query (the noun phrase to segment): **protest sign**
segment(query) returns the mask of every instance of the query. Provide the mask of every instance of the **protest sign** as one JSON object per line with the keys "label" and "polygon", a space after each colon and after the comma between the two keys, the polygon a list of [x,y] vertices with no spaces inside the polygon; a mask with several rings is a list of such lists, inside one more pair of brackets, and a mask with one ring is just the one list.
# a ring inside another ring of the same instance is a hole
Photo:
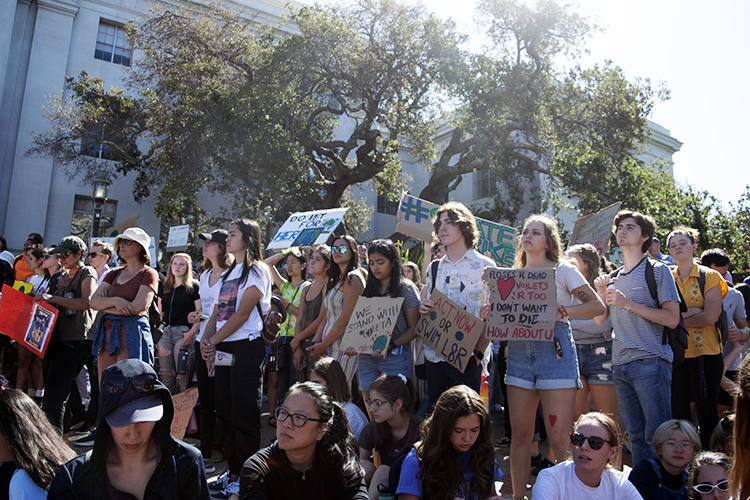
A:
{"label": "protest sign", "polygon": [[555,270],[551,268],[527,269],[516,269],[487,267],[484,271],[482,278],[490,286],[490,310],[487,320],[486,337],[492,340],[552,340],[554,332],[554,325],[556,306],[556,293]]}
{"label": "protest sign", "polygon": [[190,420],[193,409],[199,399],[198,389],[194,387],[188,389],[184,392],[172,396],[174,407],[174,412],[170,432],[172,437],[179,440],[183,439]]}
{"label": "protest sign", "polygon": [[359,297],[342,338],[339,350],[345,351],[350,347],[359,354],[369,354],[386,351],[402,305],[404,298],[378,297]]}
{"label": "protest sign", "polygon": [[44,301],[34,301],[33,297],[25,294],[7,285],[3,285],[0,303],[0,333],[9,336],[43,359],[56,321],[58,312],[55,307]]}
{"label": "protest sign", "polygon": [[190,229],[190,225],[170,226],[166,250],[168,252],[175,252],[185,250],[187,247]]}
{"label": "protest sign", "polygon": [[23,293],[27,294],[33,291],[33,284],[16,280],[13,285],[13,288]]}
{"label": "protest sign", "polygon": [[284,249],[297,246],[309,246],[323,244],[341,221],[348,208],[337,208],[301,213],[296,213],[288,218],[268,245],[266,249]]}
{"label": "protest sign", "polygon": [[600,256],[609,253],[610,245],[610,236],[612,232],[612,227],[615,217],[620,210],[621,202],[617,202],[594,214],[591,214],[576,220],[571,236],[568,248],[573,245],[577,244],[590,243],[597,248]]}
{"label": "protest sign", "polygon": [[421,316],[417,322],[416,333],[423,338],[425,343],[435,350],[446,361],[463,373],[472,355],[474,349],[484,327],[484,322],[479,318],[470,314],[461,307],[439,291],[433,290],[430,299],[436,303],[429,314]]}
{"label": "protest sign", "polygon": [[[396,231],[424,241],[432,241],[433,221],[439,206],[428,201],[403,193],[397,216],[397,224]],[[516,240],[516,233],[514,228],[476,217],[476,222],[479,233],[479,240],[476,251],[488,256],[501,265],[506,266],[512,265],[514,260]]]}
{"label": "protest sign", "polygon": [[136,215],[119,223],[111,228],[110,227],[110,232],[109,237],[113,238],[120,234],[126,230],[132,227],[138,227],[140,215]]}

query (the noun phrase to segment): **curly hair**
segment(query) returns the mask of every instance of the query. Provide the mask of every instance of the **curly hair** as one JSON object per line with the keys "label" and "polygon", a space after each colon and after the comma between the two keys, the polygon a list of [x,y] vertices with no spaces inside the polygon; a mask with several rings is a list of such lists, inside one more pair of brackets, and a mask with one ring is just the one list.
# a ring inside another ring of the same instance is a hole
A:
{"label": "curly hair", "polygon": [[[422,429],[423,440],[415,446],[420,460],[419,476],[421,477],[424,496],[437,500],[453,500],[460,490],[463,498],[486,498],[491,495],[487,484],[493,476],[494,455],[492,423],[482,399],[475,391],[464,385],[458,385],[447,390],[439,397],[432,414],[424,423]],[[457,419],[477,414],[480,421],[480,431],[473,446],[469,466],[474,472],[470,485],[465,484],[462,466],[459,459],[459,454],[454,448],[450,441]]]}
{"label": "curly hair", "polygon": [[[723,453],[709,451],[705,451],[698,454],[693,460],[689,467],[689,475],[687,489],[690,500],[701,500],[702,495],[692,488],[696,485],[701,468],[713,465],[721,467],[730,475],[730,467],[733,470],[732,460]],[[745,490],[741,497],[737,496],[737,484],[730,476],[730,489],[731,497],[737,499],[746,499],[750,493]],[[733,464],[737,464],[736,458]]]}
{"label": "curly hair", "polygon": [[[535,214],[528,217],[523,224],[525,229],[531,222],[538,222],[542,224],[544,228],[545,238],[547,243],[546,258],[550,261],[555,263],[559,262],[563,253],[561,240],[559,234],[557,221],[553,218],[545,214]],[[514,268],[521,268],[525,267],[527,260],[525,251],[522,246],[523,231],[519,236],[517,249],[515,255]]]}
{"label": "curly hair", "polygon": [[458,226],[464,238],[467,247],[471,249],[476,248],[479,240],[479,232],[476,223],[476,218],[466,206],[458,202],[448,202],[439,207],[436,213],[433,224],[434,230],[434,239],[433,246],[441,243],[438,235],[441,223],[440,219],[443,213],[446,213],[451,221]]}

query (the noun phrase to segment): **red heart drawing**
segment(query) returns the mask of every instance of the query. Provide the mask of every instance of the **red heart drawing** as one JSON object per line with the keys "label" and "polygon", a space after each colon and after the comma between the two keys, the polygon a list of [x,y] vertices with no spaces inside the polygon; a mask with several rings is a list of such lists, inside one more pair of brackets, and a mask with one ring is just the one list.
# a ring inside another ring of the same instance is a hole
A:
{"label": "red heart drawing", "polygon": [[515,281],[512,277],[508,279],[498,279],[497,282],[498,290],[500,294],[503,301],[507,299],[513,289],[515,285]]}
{"label": "red heart drawing", "polygon": [[548,416],[550,423],[551,427],[554,427],[555,424],[558,416],[551,414]]}

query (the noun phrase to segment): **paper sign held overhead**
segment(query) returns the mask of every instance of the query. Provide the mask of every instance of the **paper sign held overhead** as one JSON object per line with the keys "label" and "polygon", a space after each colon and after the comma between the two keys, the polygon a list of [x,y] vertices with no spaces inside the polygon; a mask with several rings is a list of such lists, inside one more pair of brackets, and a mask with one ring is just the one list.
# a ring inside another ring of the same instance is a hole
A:
{"label": "paper sign held overhead", "polygon": [[296,246],[309,246],[323,244],[341,221],[348,208],[337,208],[293,214],[288,218],[268,245],[266,249],[284,249]]}
{"label": "paper sign held overhead", "polygon": [[175,252],[183,250],[187,247],[190,230],[190,225],[170,226],[166,250],[168,252]]}
{"label": "paper sign held overhead", "polygon": [[490,286],[490,310],[487,320],[486,337],[492,340],[553,340],[554,324],[556,308],[556,293],[555,270],[551,268],[529,269],[516,269],[487,267],[484,271],[482,278]]}
{"label": "paper sign held overhead", "polygon": [[429,299],[435,301],[435,306],[429,314],[421,316],[417,322],[416,333],[446,361],[463,373],[471,359],[472,354],[478,340],[484,328],[484,322],[479,318],[470,314],[442,293],[434,289]]}
{"label": "paper sign held overhead", "polygon": [[[428,201],[403,193],[397,215],[397,226],[396,231],[424,241],[432,241],[433,221],[439,206]],[[498,262],[500,265],[511,266],[514,260],[516,241],[516,232],[514,228],[476,217],[476,222],[479,233],[479,240],[476,250]]]}
{"label": "paper sign held overhead", "polygon": [[617,202],[594,214],[591,214],[576,220],[571,236],[568,248],[573,245],[578,244],[589,243],[596,247],[600,256],[609,253],[613,221],[620,210],[621,202]]}
{"label": "paper sign held overhead", "polygon": [[341,343],[338,349],[344,351],[351,347],[359,354],[371,354],[375,352],[385,353],[391,338],[404,298],[376,297],[360,297],[351,316],[349,323],[342,337]]}

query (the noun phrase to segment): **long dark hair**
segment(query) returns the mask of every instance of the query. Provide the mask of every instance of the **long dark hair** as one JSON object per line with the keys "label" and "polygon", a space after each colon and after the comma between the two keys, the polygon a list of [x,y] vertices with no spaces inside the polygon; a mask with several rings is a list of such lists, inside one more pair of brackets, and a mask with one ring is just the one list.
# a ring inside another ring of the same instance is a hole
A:
{"label": "long dark hair", "polygon": [[[245,247],[245,257],[242,263],[243,268],[238,285],[241,285],[245,283],[251,270],[257,276],[261,276],[258,265],[262,260],[261,234],[259,226],[255,221],[245,218],[233,220],[230,225],[237,225],[240,230]],[[238,263],[236,259],[222,278],[224,283]]]}
{"label": "long dark hair", "polygon": [[[406,420],[410,420],[412,415],[416,410],[417,401],[416,390],[410,380],[403,375],[381,375],[369,387],[370,392],[375,391],[379,392],[391,405],[401,399],[402,405],[400,412],[401,416]],[[377,424],[377,436],[375,448],[378,450],[383,449],[391,443],[393,439],[390,426],[387,422],[381,422]],[[416,441],[418,436],[407,437],[407,443]],[[410,425],[407,433],[412,430]]]}
{"label": "long dark hair", "polygon": [[331,258],[331,264],[328,270],[328,282],[327,289],[330,291],[345,278],[351,281],[352,277],[348,276],[351,271],[360,269],[360,263],[358,251],[358,246],[355,239],[348,235],[344,235],[336,236],[332,235],[328,241],[329,246],[333,246],[336,240],[341,239],[345,240],[349,251],[352,255],[343,275],[338,265]]}
{"label": "long dark hair", "polygon": [[[747,500],[750,496],[750,472],[750,357],[745,357],[742,362],[737,377],[738,392],[735,394],[734,459],[730,475],[730,489],[731,497],[740,500]],[[744,485],[745,487],[739,490]]]}
{"label": "long dark hair", "polygon": [[351,432],[345,410],[333,400],[321,385],[311,382],[295,383],[285,395],[284,399],[294,392],[301,392],[307,395],[312,400],[321,421],[318,426],[328,422],[329,427],[325,434],[316,445],[316,459],[325,465],[324,469],[336,474],[336,482],[346,488],[359,485],[364,473],[359,463],[357,446],[354,437]]}
{"label": "long dark hair", "polygon": [[350,391],[345,374],[339,362],[333,358],[329,357],[320,357],[313,365],[310,371],[316,374],[326,382],[327,390],[328,394],[332,397],[334,401],[341,402],[345,402],[351,399]]}
{"label": "long dark hair", "polygon": [[[377,253],[382,255],[388,259],[392,266],[389,287],[387,292],[391,297],[396,298],[400,297],[400,292],[403,279],[403,269],[401,259],[397,249],[393,242],[389,239],[376,239],[370,245],[368,251],[368,256]],[[366,297],[374,297],[380,295],[380,281],[369,271],[365,288],[362,295]]]}
{"label": "long dark hair", "polygon": [[[40,245],[32,245],[26,252],[26,254],[31,256],[38,260],[43,260],[46,256],[49,251]],[[44,277],[45,279],[49,279],[51,275],[49,270],[45,268],[42,268]]]}
{"label": "long dark hair", "polygon": [[22,392],[13,390],[0,390],[0,429],[7,443],[8,448],[16,466],[24,470],[36,485],[44,489],[48,488],[60,466],[75,457],[75,454],[62,439],[57,429],[53,427],[45,414],[33,400]]}
{"label": "long dark hair", "polygon": [[[422,479],[424,497],[439,500],[450,500],[455,498],[462,486],[468,486],[468,492],[461,492],[464,498],[486,498],[491,496],[487,485],[493,474],[494,455],[492,423],[481,398],[475,391],[464,385],[458,385],[447,390],[439,398],[432,414],[424,423],[422,429],[423,441],[416,445],[420,462],[419,475]],[[464,485],[463,468],[459,460],[459,454],[453,447],[450,441],[457,419],[475,414],[479,416],[480,424],[480,432],[473,446],[469,465],[473,472],[473,477],[470,484]]]}

